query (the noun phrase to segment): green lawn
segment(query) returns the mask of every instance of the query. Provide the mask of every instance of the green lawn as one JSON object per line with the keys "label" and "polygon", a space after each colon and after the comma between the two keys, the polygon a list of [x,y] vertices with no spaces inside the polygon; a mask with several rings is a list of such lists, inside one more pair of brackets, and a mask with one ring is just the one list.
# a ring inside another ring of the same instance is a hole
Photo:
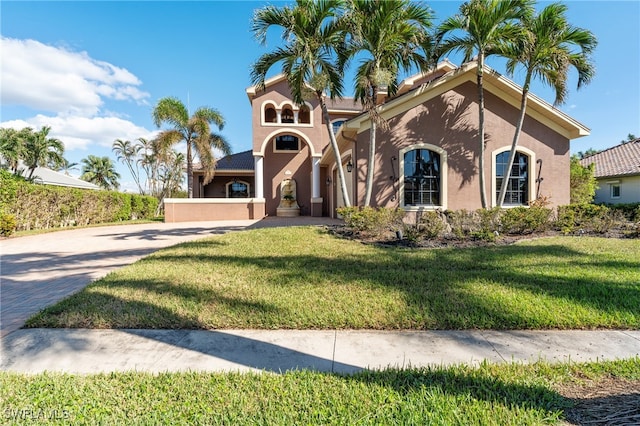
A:
{"label": "green lawn", "polygon": [[48,309],[28,321],[29,327],[164,328],[217,329],[224,328],[287,329],[526,329],[640,328],[640,241],[579,237],[544,238],[512,245],[481,248],[424,250],[377,247],[334,237],[319,227],[259,229],[232,233],[168,248],[95,282],[83,291]]}
{"label": "green lawn", "polygon": [[483,364],[475,368],[462,366],[364,372],[348,376],[299,371],[282,374],[198,373],[180,373],[148,374],[135,372],[79,376],[47,373],[36,375],[0,374],[0,411],[6,423],[25,424],[94,424],[127,425],[139,424],[204,425],[295,425],[299,424],[382,425],[432,424],[437,425],[531,425],[559,423],[574,403],[560,393],[559,389],[614,377],[640,381],[640,357],[630,360],[589,364]]}

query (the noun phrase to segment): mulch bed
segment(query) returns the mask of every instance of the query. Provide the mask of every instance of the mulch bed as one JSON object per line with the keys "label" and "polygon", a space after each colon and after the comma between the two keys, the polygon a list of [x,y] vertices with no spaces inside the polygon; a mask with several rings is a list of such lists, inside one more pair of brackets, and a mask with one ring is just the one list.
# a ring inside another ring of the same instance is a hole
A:
{"label": "mulch bed", "polygon": [[608,377],[594,381],[588,380],[578,384],[562,385],[557,388],[559,393],[573,402],[574,406],[565,411],[566,423],[574,425],[640,425],[640,380],[633,381],[620,378]]}

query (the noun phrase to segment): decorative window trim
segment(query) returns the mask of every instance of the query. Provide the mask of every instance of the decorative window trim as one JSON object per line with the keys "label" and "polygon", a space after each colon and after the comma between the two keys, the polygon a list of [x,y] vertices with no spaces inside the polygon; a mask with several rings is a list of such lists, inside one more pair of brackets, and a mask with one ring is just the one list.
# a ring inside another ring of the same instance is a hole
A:
{"label": "decorative window trim", "polygon": [[[299,117],[298,116],[300,110],[300,106],[295,105],[289,100],[284,100],[279,104],[272,100],[264,100],[260,107],[260,124],[264,127],[280,127],[284,126],[291,127],[313,127],[314,114],[312,105],[307,102],[304,105],[308,108],[309,116],[309,123],[302,123],[298,122]],[[292,109],[294,116],[294,123],[281,123],[281,113],[286,108]],[[270,106],[276,110],[276,122],[265,122],[265,115],[266,109]]]}
{"label": "decorative window trim", "polygon": [[[448,158],[445,150],[438,146],[427,143],[421,143],[408,146],[399,151],[399,195],[400,207],[406,211],[413,212],[431,210],[446,210],[448,205]],[[432,151],[436,153],[440,156],[440,205],[405,205],[404,201],[405,199],[404,195],[405,185],[404,179],[405,171],[404,157],[406,153],[418,149],[423,149]]]}
{"label": "decorative window trim", "polygon": [[[516,152],[526,155],[529,159],[528,164],[528,189],[529,199],[527,203],[518,206],[514,205],[503,206],[503,208],[524,207],[528,207],[531,201],[535,200],[536,190],[535,184],[537,179],[535,165],[537,160],[535,152],[526,147],[518,146]],[[496,187],[496,175],[497,171],[496,160],[496,156],[506,151],[511,151],[511,145],[506,145],[491,151],[491,206],[497,206],[497,199],[496,192],[500,189]]]}
{"label": "decorative window trim", "polygon": [[[225,186],[226,198],[231,198],[230,195],[230,187],[235,183],[240,183],[246,185],[247,189],[247,197],[245,198],[250,198],[251,193],[250,186],[249,182],[244,181],[235,179],[237,180],[233,180],[226,183]],[[244,198],[242,197],[236,197],[239,198]]]}

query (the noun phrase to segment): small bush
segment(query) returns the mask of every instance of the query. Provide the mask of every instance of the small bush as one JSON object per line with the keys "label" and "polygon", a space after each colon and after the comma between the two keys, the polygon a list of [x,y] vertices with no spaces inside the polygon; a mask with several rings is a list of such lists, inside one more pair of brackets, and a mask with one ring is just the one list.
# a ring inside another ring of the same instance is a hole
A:
{"label": "small bush", "polygon": [[15,216],[10,214],[0,213],[0,235],[7,237],[11,235],[15,232],[16,228],[16,221]]}
{"label": "small bush", "polygon": [[463,239],[479,229],[479,226],[477,218],[474,212],[461,209],[462,210],[450,211],[446,211],[445,214],[446,219],[451,228],[451,232],[456,238]]}
{"label": "small bush", "polygon": [[605,233],[611,229],[622,216],[621,212],[615,215],[611,215],[611,209],[605,205],[585,204],[574,204],[558,207],[558,217],[556,225],[563,233],[570,233],[578,231],[589,233]]}
{"label": "small bush", "polygon": [[401,209],[361,207],[343,207],[336,210],[342,216],[347,226],[355,231],[373,236],[380,236],[385,232],[398,229],[402,227],[402,221],[404,217],[404,211]]}
{"label": "small bush", "polygon": [[535,232],[544,231],[549,226],[552,212],[552,210],[544,207],[528,207],[520,206],[504,210],[501,219],[501,225],[504,233],[513,234],[529,234]]}

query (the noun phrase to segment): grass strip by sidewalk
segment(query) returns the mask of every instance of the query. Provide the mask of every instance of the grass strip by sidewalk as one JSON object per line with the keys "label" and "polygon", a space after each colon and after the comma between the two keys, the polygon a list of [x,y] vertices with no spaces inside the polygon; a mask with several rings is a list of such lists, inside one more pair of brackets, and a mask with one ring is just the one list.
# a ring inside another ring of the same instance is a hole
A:
{"label": "grass strip by sidewalk", "polygon": [[18,424],[88,424],[132,425],[136,424],[209,425],[223,424],[230,425],[355,424],[516,425],[558,424],[573,403],[559,393],[557,387],[614,377],[640,381],[640,358],[626,360],[586,364],[483,364],[477,367],[459,366],[422,368],[418,369],[369,371],[351,375],[340,375],[301,371],[281,374],[201,373],[171,373],[153,374],[129,372],[85,376],[47,373],[34,375],[0,372],[0,413],[7,423]]}
{"label": "grass strip by sidewalk", "polygon": [[28,327],[213,329],[236,328],[263,329],[547,329],[640,328],[640,240],[627,240],[583,237],[555,237],[523,242],[514,245],[461,249],[429,249],[384,248],[338,238],[318,227],[295,227],[248,230],[217,236],[164,249],[134,264],[121,269],[94,283],[81,292],[45,310],[28,321]]}

